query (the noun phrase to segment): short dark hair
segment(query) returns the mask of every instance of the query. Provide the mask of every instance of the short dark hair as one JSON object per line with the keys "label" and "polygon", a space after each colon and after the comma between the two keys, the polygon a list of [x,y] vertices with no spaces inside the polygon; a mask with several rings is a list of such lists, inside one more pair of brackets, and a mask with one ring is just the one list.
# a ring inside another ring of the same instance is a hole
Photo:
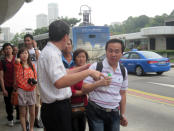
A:
{"label": "short dark hair", "polygon": [[73,59],[75,62],[76,57],[81,53],[85,53],[86,59],[87,62],[89,57],[87,52],[88,51],[86,51],[83,49],[78,49],[74,51],[73,55]]}
{"label": "short dark hair", "polygon": [[69,41],[70,40],[72,46],[72,39],[70,37]]}
{"label": "short dark hair", "polygon": [[11,43],[4,43],[2,48],[4,51],[7,46],[11,46],[12,49],[13,47]]}
{"label": "short dark hair", "polygon": [[105,46],[105,50],[107,50],[109,44],[112,43],[120,43],[121,44],[122,52],[123,54],[125,47],[124,46],[124,42],[122,40],[114,38],[115,39],[111,39],[107,41]]}
{"label": "short dark hair", "polygon": [[24,36],[24,40],[28,37],[32,39],[33,41],[33,35],[29,34],[27,34]]}
{"label": "short dark hair", "polygon": [[68,24],[61,20],[57,20],[53,22],[49,25],[49,40],[52,41],[56,42],[61,40],[66,34],[69,35],[70,30]]}

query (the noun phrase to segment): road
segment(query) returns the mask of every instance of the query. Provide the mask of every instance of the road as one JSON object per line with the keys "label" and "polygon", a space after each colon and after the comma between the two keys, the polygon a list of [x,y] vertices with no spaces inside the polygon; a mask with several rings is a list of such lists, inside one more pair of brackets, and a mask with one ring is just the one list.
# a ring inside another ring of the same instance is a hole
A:
{"label": "road", "polygon": [[[172,68],[171,71],[167,72],[160,76],[158,76],[155,74],[149,74],[145,76],[139,77],[138,77],[133,74],[129,74],[129,88],[127,98],[127,108],[126,115],[128,119],[129,123],[128,127],[121,127],[121,131],[174,131],[174,86],[173,88],[174,82],[174,68]],[[0,130],[5,131],[17,131],[21,130],[20,124],[16,124],[13,128],[6,126],[4,106],[2,98],[2,93],[0,93]],[[43,129],[35,129],[35,131],[43,131]]]}
{"label": "road", "polygon": [[129,88],[127,100],[127,112],[126,112],[129,123],[128,127],[122,128],[121,127],[121,131],[174,131],[174,79],[173,81],[174,75],[174,69],[171,69],[171,71],[165,73],[161,76],[157,76],[156,74],[149,74],[145,76],[139,77],[136,76],[132,74],[129,74]]}

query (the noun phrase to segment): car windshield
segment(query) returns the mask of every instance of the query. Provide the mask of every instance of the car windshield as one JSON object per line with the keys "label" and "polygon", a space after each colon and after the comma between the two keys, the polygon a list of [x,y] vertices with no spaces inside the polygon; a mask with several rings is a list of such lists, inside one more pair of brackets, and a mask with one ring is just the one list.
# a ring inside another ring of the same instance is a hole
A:
{"label": "car windshield", "polygon": [[162,58],[162,56],[154,52],[150,52],[144,51],[146,52],[141,52],[141,54],[142,54],[147,58]]}

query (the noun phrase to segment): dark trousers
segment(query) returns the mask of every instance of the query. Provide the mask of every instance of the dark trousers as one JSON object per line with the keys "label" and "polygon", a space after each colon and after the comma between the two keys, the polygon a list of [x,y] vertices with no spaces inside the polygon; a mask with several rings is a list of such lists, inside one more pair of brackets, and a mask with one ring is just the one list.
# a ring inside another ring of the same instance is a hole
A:
{"label": "dark trousers", "polygon": [[[13,89],[13,87],[5,87],[8,93],[8,97],[4,96],[5,107],[6,109],[7,117],[8,121],[9,121],[13,120],[13,105],[11,103],[11,97]],[[16,107],[16,111],[17,115],[16,113],[16,118],[19,119],[19,109],[17,105]]]}
{"label": "dark trousers", "polygon": [[44,126],[46,130],[47,131],[72,131],[71,114],[71,105],[69,100],[64,100],[60,101],[57,101],[53,103],[49,104],[43,103],[41,107],[41,118]]}
{"label": "dark trousers", "polygon": [[86,117],[85,112],[77,111],[79,112],[72,112],[72,131],[85,131],[86,125]]}
{"label": "dark trousers", "polygon": [[95,107],[91,104],[88,101],[88,105],[86,109],[87,109],[86,111],[88,122],[89,127],[89,131],[120,131],[120,118],[118,110],[117,112],[113,111],[111,112],[107,112],[103,110],[99,109]]}

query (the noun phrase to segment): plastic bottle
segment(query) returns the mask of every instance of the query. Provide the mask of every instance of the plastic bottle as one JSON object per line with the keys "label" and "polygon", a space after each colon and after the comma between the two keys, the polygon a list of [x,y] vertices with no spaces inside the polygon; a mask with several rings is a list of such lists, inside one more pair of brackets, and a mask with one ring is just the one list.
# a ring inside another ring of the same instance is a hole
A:
{"label": "plastic bottle", "polygon": [[110,73],[108,73],[108,77],[111,77],[113,75]]}

